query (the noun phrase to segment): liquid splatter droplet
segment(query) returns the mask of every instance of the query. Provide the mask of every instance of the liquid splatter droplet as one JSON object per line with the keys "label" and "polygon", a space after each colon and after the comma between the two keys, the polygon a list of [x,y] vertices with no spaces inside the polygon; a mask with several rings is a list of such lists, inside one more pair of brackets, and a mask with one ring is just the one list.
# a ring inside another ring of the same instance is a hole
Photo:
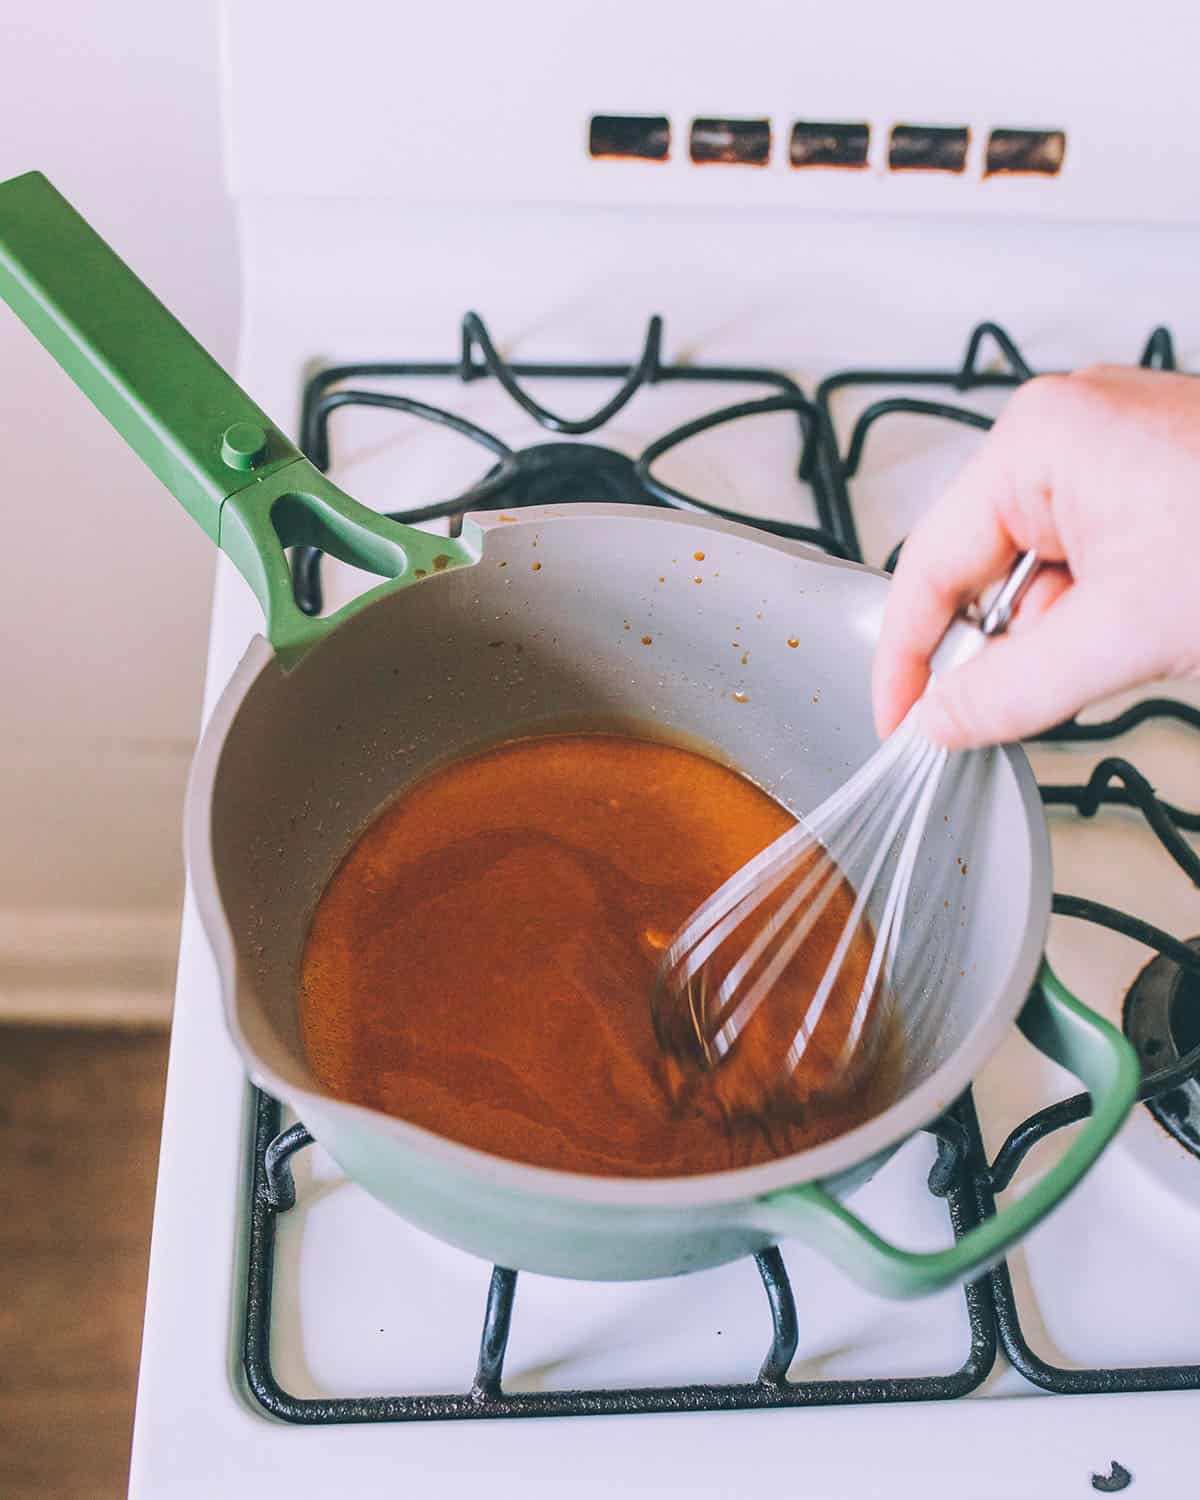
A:
{"label": "liquid splatter droplet", "polygon": [[749,696],[744,690],[737,690],[732,695],[734,701],[740,704],[743,704],[749,701]]}
{"label": "liquid splatter droplet", "polygon": [[694,560],[699,561],[705,560],[706,554],[702,551],[697,551],[693,554]]}
{"label": "liquid splatter droplet", "polygon": [[648,635],[643,635],[640,640],[644,646],[648,646],[652,644],[652,637]]}
{"label": "liquid splatter droplet", "polygon": [[797,637],[789,637],[787,640],[787,645],[792,649],[798,648],[799,642]]}
{"label": "liquid splatter droplet", "polygon": [[531,564],[531,570],[535,572],[541,570],[542,564],[536,561]]}

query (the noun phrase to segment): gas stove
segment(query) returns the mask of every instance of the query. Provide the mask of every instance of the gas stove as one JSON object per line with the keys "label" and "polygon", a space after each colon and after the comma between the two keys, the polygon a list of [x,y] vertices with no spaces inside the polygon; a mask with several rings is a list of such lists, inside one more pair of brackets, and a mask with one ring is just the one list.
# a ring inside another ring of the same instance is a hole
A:
{"label": "gas stove", "polygon": [[[1168,741],[1200,749],[1200,706],[1180,686],[1056,728],[1032,749],[1059,851],[1073,853],[1084,880],[1054,899],[1057,917],[1090,926],[1084,941],[1057,922],[1051,953],[1064,973],[1077,973],[1099,945],[1109,953],[1099,1004],[1123,1019],[1144,1060],[1146,1106],[1115,1148],[1130,1161],[1106,1163],[1029,1247],[965,1290],[899,1310],[835,1282],[838,1274],[786,1249],[680,1283],[623,1288],[563,1284],[478,1265],[385,1214],[315,1151],[302,1122],[286,1122],[276,1101],[251,1091],[240,1212],[246,1236],[230,1330],[238,1355],[235,1385],[252,1412],[315,1427],[534,1416],[595,1417],[950,1400],[972,1394],[1200,1391],[1200,1327],[1190,1327],[1159,1276],[1151,1293],[1141,1282],[1156,1239],[1107,1255],[1103,1226],[1114,1211],[1140,1218],[1143,1194],[1163,1190],[1200,1216],[1200,1164],[1193,1109],[1198,959],[1139,901],[1135,881],[1095,880],[1095,865],[1118,840],[1158,880],[1174,867],[1184,888],[1200,882],[1199,814],[1158,796],[1137,761],[1111,753],[1117,740],[1144,746],[1147,767]],[[779,465],[773,514],[751,518],[768,529],[862,561],[860,516],[873,519],[876,558],[891,566],[903,527],[858,500],[859,488],[885,482],[886,456],[984,431],[1004,394],[1034,373],[1005,329],[986,323],[969,332],[962,361],[943,368],[862,368],[829,375],[810,393],[782,370],[663,361],[661,321],[651,318],[641,355],[627,364],[504,360],[477,314],[463,318],[458,359],[328,366],[307,379],[299,426],[307,452],[342,483],[391,443],[410,451],[396,469],[395,517],[453,529],[468,511],[598,498],[741,514],[716,450],[668,470],[670,455],[705,436]],[[1085,1115],[1087,1098],[1035,1089],[1032,1074],[1052,1070],[1014,1040],[980,1080],[986,1130],[970,1095],[929,1129],[929,1146],[910,1145],[862,1197],[896,1232],[935,1243],[988,1215],[1037,1145]],[[728,399],[638,447],[601,441],[640,396],[677,381],[706,407],[713,389]],[[351,569],[303,549],[292,558],[296,598],[311,612],[338,605],[359,586]],[[565,418],[529,393],[536,387],[565,401],[603,381],[617,388],[592,413]],[[1159,327],[1139,352],[1144,365],[1175,367],[1174,343]],[[514,437],[513,405],[530,441],[518,447],[481,423],[485,405]],[[458,454],[421,455],[425,427],[436,440],[455,433]],[[1122,1312],[1132,1252],[1139,1268],[1139,1297]],[[1123,883],[1131,891],[1123,908],[1091,894]],[[420,488],[458,476],[467,482],[436,500]],[[327,1308],[328,1328],[309,1321],[308,1301]],[[1062,1240],[1061,1263],[1038,1249],[1050,1237]],[[1112,979],[1135,973],[1127,1001]],[[714,1325],[697,1337],[694,1306]]]}
{"label": "gas stove", "polygon": [[[731,515],[719,478],[704,472],[709,494],[666,481],[658,466],[690,440],[776,413],[787,415],[795,454],[779,477],[795,492],[780,510],[813,511],[813,520],[753,517],[761,528],[863,562],[852,494],[869,438],[886,417],[919,417],[986,431],[992,418],[966,401],[982,392],[1005,392],[1035,374],[1007,332],[993,323],[971,331],[961,365],[946,369],[858,369],[829,375],[811,400],[785,372],[753,367],[666,364],[662,357],[663,320],[651,317],[640,357],[627,365],[510,362],[502,358],[482,318],[471,312],[463,318],[458,360],[333,366],[313,374],[304,391],[300,430],[307,454],[326,471],[337,462],[332,426],[350,410],[384,410],[456,433],[496,462],[457,496],[401,506],[391,514],[407,524],[441,522],[456,531],[465,512],[597,499]],[[254,1397],[272,1414],[303,1424],[546,1415],[572,1416],[948,1399],[969,1394],[989,1379],[1000,1351],[1033,1385],[1058,1393],[1200,1389],[1200,1364],[1062,1369],[1031,1349],[1007,1264],[964,1291],[970,1342],[964,1361],[937,1374],[790,1379],[799,1348],[798,1311],[784,1260],[777,1250],[756,1257],[770,1319],[770,1338],[753,1380],[587,1389],[506,1388],[503,1372],[515,1304],[516,1272],[493,1267],[485,1301],[477,1363],[470,1387],[456,1393],[361,1396],[299,1396],[281,1385],[273,1369],[271,1317],[278,1218],[298,1202],[290,1159],[313,1141],[301,1121],[283,1129],[277,1103],[258,1090],[247,1209],[250,1225],[243,1352],[245,1374]],[[1139,1048],[1146,1074],[1140,1095],[1163,1131],[1200,1162],[1191,1096],[1200,1067],[1200,1010],[1193,1013],[1190,987],[1200,983],[1200,958],[1166,930],[1094,899],[1062,893],[1055,896],[1054,913],[1129,938],[1159,955],[1139,976],[1124,1007],[1124,1024]],[[457,390],[490,378],[537,428],[581,439],[599,436],[642,391],[661,383],[688,382],[701,394],[715,385],[765,387],[780,393],[740,400],[695,417],[631,454],[593,442],[539,442],[517,449],[461,413],[387,388],[391,382],[439,380]],[[1029,1152],[1048,1136],[1086,1117],[1087,1095],[1066,1097],[1015,1123],[990,1162],[970,1095],[928,1128],[937,1148],[926,1189],[943,1200],[955,1235],[993,1211],[995,1194],[1008,1187]],[[1090,819],[1106,808],[1136,809],[1163,851],[1194,884],[1200,886],[1200,857],[1184,835],[1200,831],[1200,815],[1161,800],[1134,763],[1108,753],[1080,783],[1043,783],[1043,802]],[[1043,745],[1104,745],[1146,724],[1170,722],[1200,732],[1200,708],[1174,697],[1150,695],[1110,717],[1065,723],[1041,737]],[[571,383],[617,381],[616,391],[590,414],[566,418],[529,394],[528,381]],[[294,593],[305,612],[319,613],[325,602],[322,553],[303,547],[293,555]],[[1172,335],[1160,326],[1146,340],[1140,363],[1156,369],[1176,369]],[[839,439],[838,397],[852,387],[874,396]],[[893,566],[903,541],[890,548],[886,566]],[[743,445],[757,441],[753,429],[736,438]],[[1170,1147],[1154,1154],[1174,1165]],[[342,579],[338,602],[354,584]]]}
{"label": "gas stove", "polygon": [[[456,54],[436,17],[411,47],[410,99],[381,93],[379,46],[351,57],[343,31],[372,24],[351,5],[346,26],[318,39],[271,27],[271,5],[228,11],[230,177],[239,200],[246,284],[241,380],[340,485],[381,510],[448,531],[469,511],[611,499],[729,513],[836,554],[889,568],[910,526],[1024,378],[1101,359],[1200,368],[1192,286],[1200,204],[1167,198],[1162,163],[1133,168],[1087,88],[1049,89],[1071,51],[1051,17],[1040,61],[1000,36],[994,56],[1024,78],[1020,121],[990,72],[969,100],[929,50],[901,91],[886,67],[888,18],[872,11],[879,54],[847,66],[871,107],[864,164],[810,177],[803,163],[823,151],[855,156],[862,134],[793,132],[802,123],[771,7],[748,6],[736,46],[706,7],[690,7],[691,33],[640,15],[637,59],[600,26],[582,105],[553,68],[568,25],[550,6],[526,4],[532,39],[512,77],[539,80],[536,135],[505,156],[532,107],[516,87],[490,90],[489,36]],[[1005,1497],[1174,1492],[1186,1436],[1200,1411],[1200,1318],[1193,1291],[1200,1213],[1196,1058],[1200,963],[1185,942],[1198,933],[1200,688],[1176,683],[1099,706],[1028,747],[1051,825],[1057,895],[1048,954],[1069,988],[1129,1032],[1143,1061],[1145,1102],[1068,1203],[987,1278],[911,1305],[879,1301],[797,1246],[672,1282],[575,1284],[487,1266],[408,1227],[343,1178],[302,1125],[248,1085],[223,1030],[215,972],[189,898],[184,927],[130,1493],[147,1496],[392,1495],[401,1487],[524,1495],[674,1492]],[[962,1101],[898,1154],[854,1200],[865,1218],[920,1249],[947,1243],[1036,1176],[1086,1109],[1068,1079],[1013,1032]],[[259,622],[249,590],[222,561],[212,617],[206,714]],[[298,600],[332,610],[367,582],[343,565],[302,550],[292,559]],[[1038,123],[1046,172],[1008,182],[1000,170],[1007,124]],[[356,127],[288,108],[320,58]],[[917,109],[967,133],[960,173],[953,140],[897,138],[890,127]],[[791,51],[815,95],[809,119],[852,120],[850,105]],[[431,137],[423,120],[454,56],[456,106]],[[825,15],[807,40],[849,41]],[[906,152],[944,163],[909,178]],[[1103,188],[1131,222],[1104,222]],[[271,53],[277,83],[256,68]]]}

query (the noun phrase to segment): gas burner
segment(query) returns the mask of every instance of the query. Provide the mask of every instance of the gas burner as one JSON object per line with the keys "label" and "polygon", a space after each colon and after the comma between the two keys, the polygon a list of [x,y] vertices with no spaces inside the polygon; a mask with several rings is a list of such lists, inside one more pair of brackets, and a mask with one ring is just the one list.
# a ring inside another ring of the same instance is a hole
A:
{"label": "gas burner", "polygon": [[[667,363],[661,357],[662,319],[651,317],[640,357],[633,364],[508,362],[501,357],[480,316],[470,312],[462,319],[460,356],[457,361],[345,364],[320,370],[304,389],[300,447],[316,466],[328,472],[332,459],[330,419],[349,406],[385,409],[455,432],[494,455],[497,460],[483,478],[454,496],[426,505],[412,505],[389,512],[391,518],[412,526],[445,519],[456,531],[465,512],[538,504],[605,500],[673,508],[749,522],[776,535],[813,545],[841,558],[859,556],[850,511],[824,481],[823,426],[818,410],[786,372],[758,367]],[[392,392],[350,386],[349,381],[439,377],[465,385],[493,378],[519,410],[544,430],[570,438],[586,436],[612,421],[643,388],[664,385],[702,389],[724,386],[764,387],[776,393],[719,407],[662,435],[631,460],[614,447],[576,442],[553,442],[514,450],[504,439],[453,411]],[[790,478],[801,483],[797,506],[815,509],[815,524],[745,515],[680,488],[653,473],[653,464],[691,438],[737,422],[774,413],[794,418],[798,440]],[[569,419],[532,398],[523,382],[551,378],[568,382],[618,380],[617,392],[591,416]],[[294,598],[304,612],[317,615],[324,606],[319,550],[297,546],[292,559]]]}
{"label": "gas burner", "polygon": [[[1136,1049],[1146,1074],[1173,1065],[1200,1046],[1200,977],[1183,969],[1172,957],[1159,954],[1138,975],[1124,1002],[1123,1028]],[[1145,1100],[1147,1110],[1169,1135],[1194,1156],[1200,1157],[1200,1080],[1193,1076],[1170,1090]],[[1188,939],[1186,945],[1200,956],[1200,937]]]}
{"label": "gas burner", "polygon": [[[512,455],[513,473],[504,495],[505,503],[517,507],[582,502],[645,503],[645,496],[637,477],[634,461],[622,453],[596,444],[577,442],[554,442],[531,446]],[[504,466],[496,464],[487,477],[499,476]]]}

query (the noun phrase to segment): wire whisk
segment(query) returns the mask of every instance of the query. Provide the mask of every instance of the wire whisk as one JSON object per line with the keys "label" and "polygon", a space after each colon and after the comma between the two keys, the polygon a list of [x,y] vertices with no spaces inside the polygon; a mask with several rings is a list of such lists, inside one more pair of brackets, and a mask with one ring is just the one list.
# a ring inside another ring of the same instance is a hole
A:
{"label": "wire whisk", "polygon": [[[925,846],[927,824],[952,753],[923,737],[919,702],[869,760],[826,800],[731,877],[690,916],[663,953],[653,999],[653,1020],[675,1093],[686,1092],[708,1075],[728,1115],[799,1114],[838,1100],[897,1061],[901,1030],[896,1014],[905,1002],[895,989],[914,874]],[[954,624],[939,649],[937,667],[956,665],[1005,628],[1039,564],[1035,553],[1021,556],[992,605],[976,622]]]}

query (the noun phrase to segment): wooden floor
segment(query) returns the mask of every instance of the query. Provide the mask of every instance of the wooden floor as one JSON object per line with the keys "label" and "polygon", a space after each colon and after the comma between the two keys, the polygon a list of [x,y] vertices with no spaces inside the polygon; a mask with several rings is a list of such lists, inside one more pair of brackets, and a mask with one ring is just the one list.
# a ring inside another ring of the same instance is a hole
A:
{"label": "wooden floor", "polygon": [[166,1033],[0,1026],[0,1497],[4,1500],[102,1500],[125,1496],[167,1049]]}

